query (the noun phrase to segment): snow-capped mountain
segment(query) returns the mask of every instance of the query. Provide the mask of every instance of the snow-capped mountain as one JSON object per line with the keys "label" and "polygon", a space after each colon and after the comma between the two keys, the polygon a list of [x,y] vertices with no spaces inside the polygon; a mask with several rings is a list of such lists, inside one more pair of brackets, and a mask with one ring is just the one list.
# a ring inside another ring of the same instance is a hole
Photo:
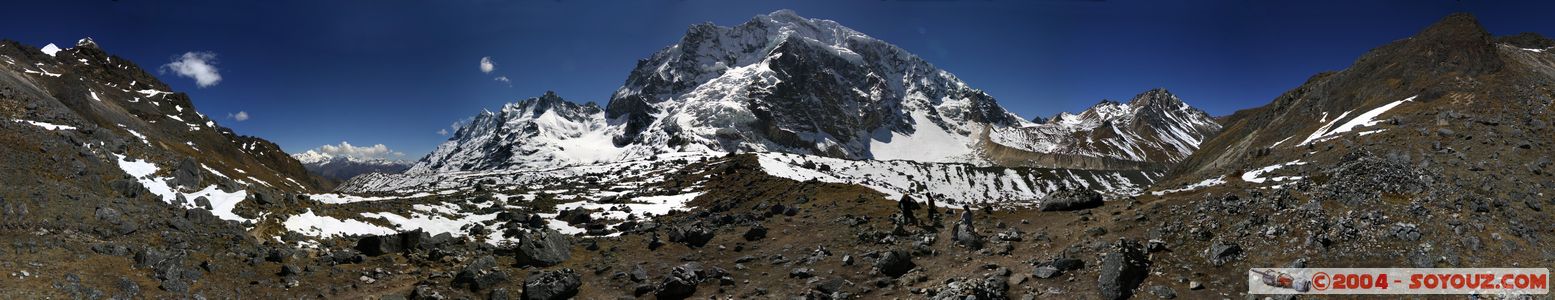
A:
{"label": "snow-capped mountain", "polygon": [[624,125],[612,135],[615,145],[628,148],[627,155],[707,149],[721,151],[774,151],[856,159],[908,159],[922,161],[974,161],[974,135],[986,127],[1026,126],[1027,122],[1001,108],[992,97],[905,50],[830,21],[805,18],[785,9],[730,27],[702,24],[691,27],[681,41],[640,61],[623,86],[614,93],[606,108],[607,118]]}
{"label": "snow-capped mountain", "polygon": [[[1208,114],[1189,105],[1165,89],[1152,89],[1136,96],[1126,103],[1105,100],[1078,114],[1061,113],[1038,124],[1024,127],[996,128],[989,133],[988,157],[1005,165],[1032,165],[1052,167],[1116,169],[1131,165],[1171,163],[1179,161],[1193,153],[1201,142],[1219,131],[1222,127]],[[1052,160],[1054,156],[1074,156],[1070,161]],[[1087,158],[1093,158],[1094,163],[1080,163]]]}
{"label": "snow-capped mountain", "polygon": [[508,104],[496,112],[485,111],[476,116],[470,123],[457,130],[453,136],[411,167],[410,173],[441,172],[505,169],[515,167],[544,167],[596,162],[620,158],[624,150],[612,144],[610,138],[611,128],[607,123],[602,110],[592,103],[582,105],[567,101],[550,91],[542,96]]}
{"label": "snow-capped mountain", "polygon": [[334,155],[313,150],[309,150],[302,153],[291,154],[296,159],[309,171],[332,180],[346,180],[361,174],[372,173],[397,173],[402,172],[409,168],[409,162],[404,161],[379,158],[363,158],[344,155]]}
{"label": "snow-capped mountain", "polygon": [[[641,61],[604,107],[567,101],[552,92],[482,113],[405,173],[419,174],[554,167],[645,159],[664,153],[741,152],[777,152],[851,159],[901,160],[1072,168],[1140,170],[1143,164],[1174,161],[1194,151],[1203,136],[1220,128],[1212,119],[1163,90],[1147,92],[1128,104],[1101,105],[1078,115],[1062,115],[1044,123],[1033,123],[1005,110],[992,97],[905,50],[830,21],[805,18],[785,9],[728,28],[704,23],[692,26],[680,41]],[[1073,160],[1033,159],[1044,155],[1100,160],[1104,163],[1078,163]]]}

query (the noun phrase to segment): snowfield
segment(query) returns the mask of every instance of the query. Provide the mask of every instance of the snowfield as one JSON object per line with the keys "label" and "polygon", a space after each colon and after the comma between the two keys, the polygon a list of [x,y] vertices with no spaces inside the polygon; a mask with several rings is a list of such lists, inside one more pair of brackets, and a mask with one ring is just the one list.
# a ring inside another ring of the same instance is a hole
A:
{"label": "snowfield", "polygon": [[[979,167],[967,164],[941,163],[926,163],[900,160],[882,161],[873,160],[861,161],[781,153],[759,153],[758,158],[763,171],[773,176],[802,181],[811,180],[834,183],[858,184],[878,191],[895,200],[905,194],[927,202],[928,194],[917,186],[922,185],[932,192],[937,201],[951,207],[976,204],[1007,205],[1036,205],[1051,193],[1061,189],[1089,188],[1113,197],[1136,195],[1146,186],[1163,175],[1159,172],[1105,171]],[[816,168],[807,168],[806,164],[814,164]]]}

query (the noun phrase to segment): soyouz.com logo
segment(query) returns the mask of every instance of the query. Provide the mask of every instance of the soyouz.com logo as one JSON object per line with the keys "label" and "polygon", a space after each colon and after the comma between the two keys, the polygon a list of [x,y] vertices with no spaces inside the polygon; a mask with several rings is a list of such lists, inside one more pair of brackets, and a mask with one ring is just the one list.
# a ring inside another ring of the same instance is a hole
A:
{"label": "soyouz.com logo", "polygon": [[1476,294],[1487,295],[1548,294],[1550,281],[1548,268],[1255,268],[1248,271],[1249,294]]}

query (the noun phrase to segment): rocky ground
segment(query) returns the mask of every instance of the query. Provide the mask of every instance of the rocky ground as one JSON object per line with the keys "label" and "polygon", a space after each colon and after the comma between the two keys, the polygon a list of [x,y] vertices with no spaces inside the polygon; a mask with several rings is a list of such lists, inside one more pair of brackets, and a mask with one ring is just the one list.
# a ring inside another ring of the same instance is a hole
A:
{"label": "rocky ground", "polygon": [[[327,239],[312,247],[298,248],[296,233],[263,242],[231,223],[214,219],[202,210],[186,210],[143,199],[125,198],[104,201],[72,218],[48,217],[37,204],[8,200],[0,262],[9,271],[4,298],[206,297],[369,298],[506,298],[547,299],[662,298],[933,298],[937,299],[1102,298],[1245,298],[1247,268],[1298,266],[1355,267],[1546,266],[1555,256],[1547,240],[1552,227],[1541,208],[1553,205],[1548,198],[1409,198],[1443,192],[1432,176],[1441,170],[1420,170],[1393,159],[1356,152],[1347,163],[1324,171],[1370,176],[1337,176],[1273,190],[1233,188],[1234,183],[1188,193],[1114,200],[1093,208],[1083,204],[1052,208],[977,208],[962,210],[906,205],[864,187],[773,178],[760,171],[752,155],[688,165],[686,181],[706,180],[709,192],[691,202],[692,210],[634,222],[620,237],[570,237],[545,228],[538,215],[545,207],[509,209],[499,218],[511,220],[503,229],[523,241],[500,246],[417,232],[386,236]],[[475,194],[399,200],[372,205],[407,205],[412,202],[492,202]],[[1356,203],[1320,200],[1328,195],[1381,190],[1380,198],[1356,197]],[[1065,197],[1086,204],[1093,196],[1079,191]]]}

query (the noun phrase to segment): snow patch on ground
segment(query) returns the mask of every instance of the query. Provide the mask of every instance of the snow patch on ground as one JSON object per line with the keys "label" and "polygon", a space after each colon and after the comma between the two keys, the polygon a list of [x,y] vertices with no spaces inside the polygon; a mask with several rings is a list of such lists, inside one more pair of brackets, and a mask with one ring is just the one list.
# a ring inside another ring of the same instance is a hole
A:
{"label": "snow patch on ground", "polygon": [[76,130],[77,128],[72,126],[55,124],[43,122],[27,120],[14,119],[14,121],[28,124],[40,127],[50,131],[59,130]]}
{"label": "snow patch on ground", "polygon": [[310,194],[308,195],[310,199],[323,203],[330,204],[341,204],[378,201],[394,199],[399,199],[399,197],[367,197],[344,194],[332,193],[328,193],[324,194]]}
{"label": "snow patch on ground", "polygon": [[911,115],[915,125],[915,132],[910,135],[883,129],[875,134],[875,138],[870,140],[870,151],[875,159],[886,160],[892,160],[896,159],[929,162],[965,161],[965,159],[956,160],[965,157],[972,151],[966,137],[949,132],[930,120],[925,114],[915,112]]}
{"label": "snow patch on ground", "polygon": [[1373,126],[1382,121],[1375,119],[1380,115],[1405,102],[1410,102],[1418,96],[1412,96],[1405,99],[1392,102],[1365,112],[1346,122],[1330,130],[1329,127],[1343,119],[1350,112],[1347,112],[1326,125],[1322,127],[1297,146],[1305,145],[1316,142],[1326,141],[1353,130],[1359,127],[1366,127]]}
{"label": "snow patch on ground", "polygon": [[[393,213],[386,212],[368,213],[361,213],[363,217],[381,219],[395,225],[397,231],[410,231],[420,229],[432,235],[447,233],[453,236],[466,236],[467,234],[464,228],[484,222],[494,220],[498,213],[482,214],[459,214],[459,207],[453,204],[433,205],[416,204],[408,217]],[[494,240],[487,240],[488,244],[499,242]]]}
{"label": "snow patch on ground", "polygon": [[[590,215],[596,218],[604,218],[621,220],[626,218],[630,215],[635,215],[639,217],[647,217],[667,214],[672,211],[685,209],[687,202],[705,193],[703,192],[693,192],[684,194],[660,196],[647,196],[634,198],[627,204],[602,204],[582,201],[557,205],[557,211],[569,210],[580,207],[589,210],[600,210]],[[630,213],[624,211],[630,209]],[[555,228],[561,231],[562,228]]]}
{"label": "snow patch on ground", "polygon": [[1262,175],[1287,166],[1303,165],[1307,163],[1298,160],[1281,164],[1277,164],[1250,171],[1243,173],[1241,177],[1243,181],[1254,183],[1263,183],[1267,181],[1277,181],[1298,180],[1304,178],[1300,176],[1279,176],[1267,178]]}
{"label": "snow patch on ground", "polygon": [[1226,183],[1225,176],[1220,176],[1218,177],[1204,180],[1196,183],[1190,184],[1181,188],[1156,191],[1151,192],[1152,195],[1159,196],[1167,194],[1191,191],[1219,185]]}
{"label": "snow patch on ground", "polygon": [[327,216],[315,215],[310,208],[306,213],[290,216],[284,223],[285,227],[290,231],[296,232],[311,236],[327,238],[334,237],[376,235],[385,235],[397,233],[396,231],[354,219],[347,219],[343,220]]}

